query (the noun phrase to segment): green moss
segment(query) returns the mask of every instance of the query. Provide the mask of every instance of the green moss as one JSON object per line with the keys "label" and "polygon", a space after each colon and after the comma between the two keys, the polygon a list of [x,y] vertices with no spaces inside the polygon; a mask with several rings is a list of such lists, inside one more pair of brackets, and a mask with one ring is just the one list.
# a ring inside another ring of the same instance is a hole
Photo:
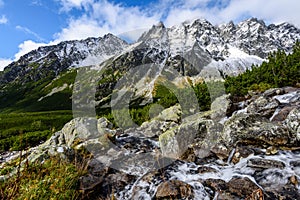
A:
{"label": "green moss", "polygon": [[175,136],[174,130],[169,130],[159,136],[159,143],[163,145],[164,146],[165,146],[170,142],[168,141],[172,140]]}

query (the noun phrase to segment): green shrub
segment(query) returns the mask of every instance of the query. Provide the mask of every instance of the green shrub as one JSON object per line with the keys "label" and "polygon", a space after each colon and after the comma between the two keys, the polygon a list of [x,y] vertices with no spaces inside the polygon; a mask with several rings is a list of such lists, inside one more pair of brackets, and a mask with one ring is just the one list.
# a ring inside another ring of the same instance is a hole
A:
{"label": "green shrub", "polygon": [[282,87],[287,86],[297,86],[300,82],[300,43],[296,42],[295,47],[294,45],[293,53],[287,55],[283,50],[279,50],[270,54],[268,58],[268,62],[264,62],[259,66],[252,66],[252,70],[247,70],[245,73],[241,74],[236,77],[226,77],[225,85],[227,93],[231,93],[234,97],[238,97],[243,96],[247,94],[249,90],[252,90],[262,92],[270,88]]}

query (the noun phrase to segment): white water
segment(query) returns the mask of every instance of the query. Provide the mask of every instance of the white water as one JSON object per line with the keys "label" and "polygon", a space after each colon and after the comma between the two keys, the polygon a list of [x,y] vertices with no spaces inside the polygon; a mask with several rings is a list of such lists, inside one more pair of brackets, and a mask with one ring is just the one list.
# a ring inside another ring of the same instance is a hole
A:
{"label": "white water", "polygon": [[[117,194],[117,198],[121,200],[128,199],[142,199],[146,200],[154,198],[159,184],[165,181],[172,180],[180,180],[192,186],[194,193],[194,200],[203,199],[203,200],[210,199],[217,199],[217,192],[214,197],[210,195],[201,183],[202,180],[211,179],[220,179],[228,182],[234,177],[246,177],[248,178],[259,187],[263,189],[259,184],[268,184],[272,188],[285,185],[287,184],[291,176],[296,176],[299,181],[300,177],[300,167],[294,167],[289,164],[292,161],[300,160],[300,154],[287,151],[281,151],[276,155],[252,155],[247,158],[243,158],[235,165],[230,162],[231,158],[226,162],[219,160],[212,163],[202,165],[198,165],[194,163],[178,161],[172,164],[161,172],[163,173],[159,175],[148,176],[149,174],[145,174],[137,179],[133,184],[127,186],[124,191]],[[255,177],[256,170],[247,165],[249,159],[253,159],[256,158],[265,159],[283,162],[285,165],[285,169],[273,168],[266,169],[261,172],[263,179],[257,181]],[[215,172],[198,173],[198,168],[205,166],[215,169]],[[234,154],[234,150],[232,150],[230,158]],[[298,185],[299,193],[300,189]]]}

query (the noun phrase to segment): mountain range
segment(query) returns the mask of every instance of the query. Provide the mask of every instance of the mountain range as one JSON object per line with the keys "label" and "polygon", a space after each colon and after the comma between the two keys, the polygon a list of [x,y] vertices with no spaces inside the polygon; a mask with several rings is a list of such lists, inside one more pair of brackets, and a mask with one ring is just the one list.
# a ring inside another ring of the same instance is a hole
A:
{"label": "mountain range", "polygon": [[207,75],[206,69],[215,68],[221,77],[226,76],[235,76],[251,68],[253,64],[258,65],[265,61],[270,53],[279,49],[290,53],[296,41],[300,39],[300,29],[288,23],[266,25],[264,21],[252,18],[236,24],[232,22],[218,25],[214,25],[207,20],[199,19],[189,22],[184,22],[178,25],[167,28],[161,22],[142,34],[136,42],[130,44],[114,35],[108,34],[98,38],[88,38],[84,40],[65,41],[56,45],[41,47],[28,53],[6,67],[0,74],[0,110],[22,110],[29,111],[33,110],[66,109],[71,109],[71,100],[74,80],[80,67],[89,66],[103,66],[104,72],[99,80],[98,92],[96,98],[100,100],[110,95],[119,79],[129,70],[141,65],[150,64],[155,64],[174,69],[183,76],[187,76],[194,80],[216,75]]}

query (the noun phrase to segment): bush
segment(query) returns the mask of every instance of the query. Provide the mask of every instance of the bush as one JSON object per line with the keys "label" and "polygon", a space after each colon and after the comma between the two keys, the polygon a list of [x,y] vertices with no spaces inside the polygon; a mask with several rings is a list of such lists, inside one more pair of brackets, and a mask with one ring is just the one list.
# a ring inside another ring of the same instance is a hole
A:
{"label": "bush", "polygon": [[248,70],[244,73],[239,75],[236,77],[226,77],[225,85],[227,93],[231,93],[235,97],[239,97],[243,96],[247,94],[250,89],[255,91],[262,92],[270,88],[282,87],[287,86],[297,86],[300,82],[300,43],[298,42],[294,45],[293,53],[287,54],[281,50],[271,53],[268,58],[268,62],[264,62],[259,66],[252,66],[252,70]]}

